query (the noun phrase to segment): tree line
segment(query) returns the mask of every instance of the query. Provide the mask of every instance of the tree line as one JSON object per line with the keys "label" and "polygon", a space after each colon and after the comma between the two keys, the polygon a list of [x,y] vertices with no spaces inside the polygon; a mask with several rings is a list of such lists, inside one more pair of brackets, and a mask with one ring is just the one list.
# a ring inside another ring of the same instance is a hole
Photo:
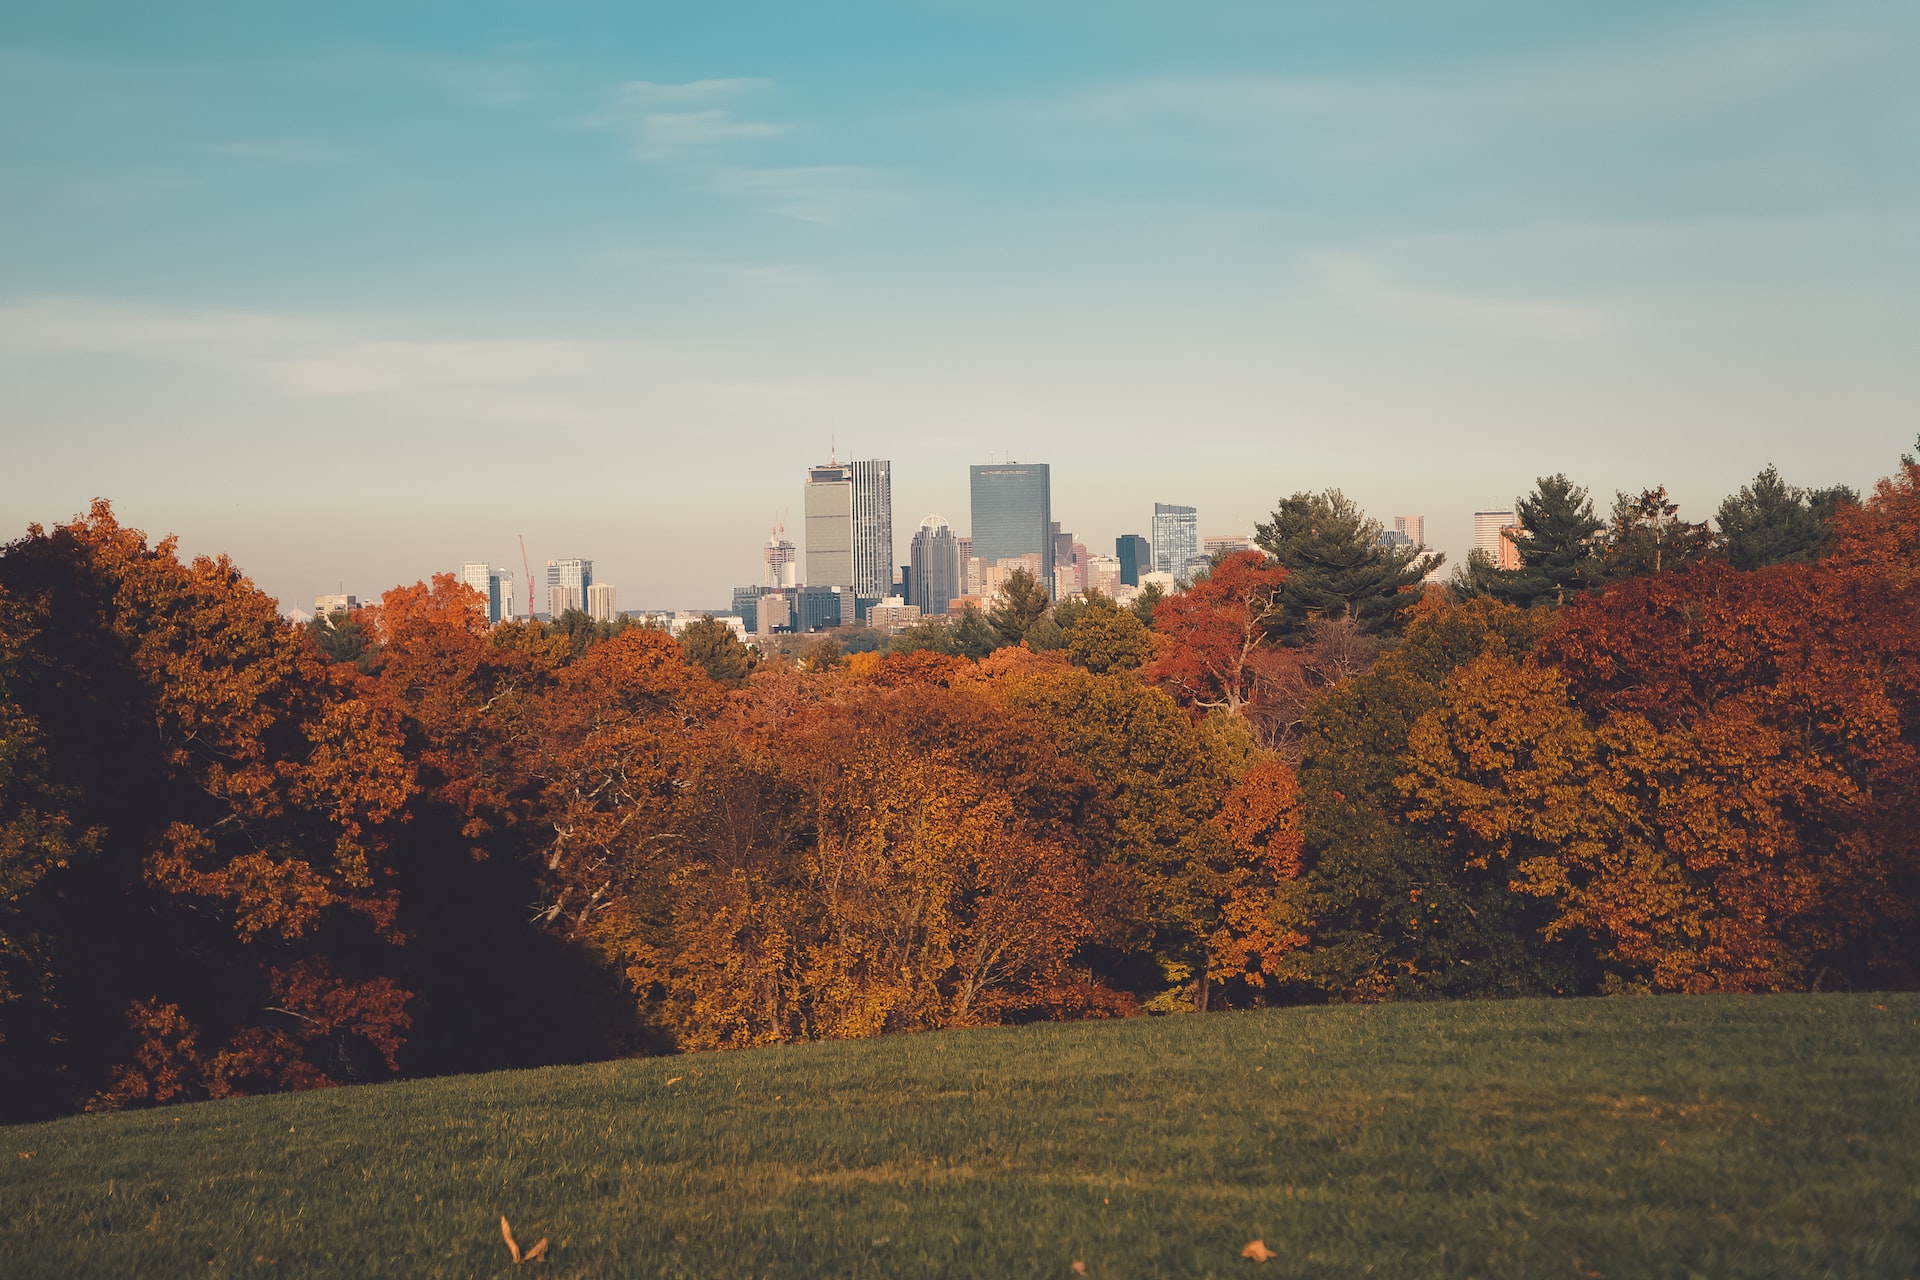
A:
{"label": "tree line", "polygon": [[1285,498],[1248,551],[1222,556],[1185,591],[1124,607],[1098,595],[1057,603],[1019,576],[989,611],[924,623],[862,653],[816,638],[792,656],[750,650],[714,621],[687,630],[519,620],[491,627],[451,575],[396,589],[352,615],[297,628],[226,558],[193,559],[118,523],[108,505],[0,549],[0,1106],[7,1118],[687,1048],[735,1047],[987,1023],[1168,1013],[1276,1003],[1629,991],[1752,991],[1915,984],[1920,900],[1920,466],[1906,459],[1870,496],[1787,487],[1770,468],[1721,508],[1716,528],[1684,522],[1660,488],[1619,497],[1608,520],[1558,475],[1519,502],[1518,570],[1473,558],[1440,585],[1437,555],[1381,542],[1379,526],[1336,491]]}

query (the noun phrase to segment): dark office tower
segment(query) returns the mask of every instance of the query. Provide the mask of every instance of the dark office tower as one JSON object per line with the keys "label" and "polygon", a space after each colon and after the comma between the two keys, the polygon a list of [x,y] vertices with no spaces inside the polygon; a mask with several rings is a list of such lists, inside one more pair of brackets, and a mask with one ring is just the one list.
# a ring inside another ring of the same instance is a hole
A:
{"label": "dark office tower", "polygon": [[856,595],[863,599],[879,600],[891,595],[894,549],[891,504],[890,461],[867,460],[850,463],[852,477],[853,585]]}
{"label": "dark office tower", "polygon": [[1123,585],[1138,586],[1141,574],[1151,570],[1151,545],[1148,539],[1140,535],[1122,535],[1116,539],[1116,555],[1120,563],[1120,580]]}
{"label": "dark office tower", "polygon": [[909,591],[908,602],[919,607],[922,616],[945,615],[952,599],[964,593],[958,542],[946,522],[937,515],[929,515],[911,541],[911,563],[905,575]]}
{"label": "dark office tower", "polygon": [[1071,568],[1073,564],[1073,533],[1062,531],[1061,523],[1056,521],[1050,524],[1053,552],[1053,563],[1056,569],[1063,567]]}
{"label": "dark office tower", "polygon": [[1040,581],[1050,596],[1052,592],[1054,559],[1050,502],[1050,469],[1048,464],[1021,464],[1008,463],[970,466],[972,537],[972,556],[985,561],[1011,560],[1024,555],[1040,556]]}

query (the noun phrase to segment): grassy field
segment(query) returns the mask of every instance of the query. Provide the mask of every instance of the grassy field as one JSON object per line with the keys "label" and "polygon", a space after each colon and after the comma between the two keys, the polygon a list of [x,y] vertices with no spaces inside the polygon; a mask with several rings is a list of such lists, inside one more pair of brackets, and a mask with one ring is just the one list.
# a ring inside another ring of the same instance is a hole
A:
{"label": "grassy field", "polygon": [[[0,1130],[0,1273],[9,1276],[499,1276],[515,1273],[497,1229],[504,1212],[524,1245],[551,1236],[552,1256],[518,1273],[591,1276],[1075,1276],[1217,1276],[1553,1277],[1908,1276],[1920,1274],[1920,996],[1792,996],[1389,1005],[988,1030],[434,1080],[73,1119]],[[1263,1263],[1240,1256],[1255,1238],[1276,1255]]]}

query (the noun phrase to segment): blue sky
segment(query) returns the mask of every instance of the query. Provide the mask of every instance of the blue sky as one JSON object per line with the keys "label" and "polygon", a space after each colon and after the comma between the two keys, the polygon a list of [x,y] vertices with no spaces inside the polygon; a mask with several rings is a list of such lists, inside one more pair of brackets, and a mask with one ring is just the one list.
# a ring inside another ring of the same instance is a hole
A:
{"label": "blue sky", "polygon": [[966,464],[1004,456],[1053,464],[1055,511],[1096,550],[1145,527],[1154,500],[1197,504],[1205,534],[1244,531],[1287,492],[1338,485],[1378,516],[1426,514],[1431,539],[1457,559],[1470,541],[1470,515],[1561,469],[1599,494],[1664,482],[1696,517],[1770,461],[1799,483],[1871,483],[1920,432],[1920,5],[1902,4],[1116,4],[572,5],[60,5],[0,14],[0,521],[12,533],[110,496],[126,520],[199,551],[225,550],[289,605],[340,584],[364,596],[470,559],[589,555],[628,606],[715,606],[757,573],[760,541],[826,453],[892,458],[900,545],[929,511],[966,526]]}

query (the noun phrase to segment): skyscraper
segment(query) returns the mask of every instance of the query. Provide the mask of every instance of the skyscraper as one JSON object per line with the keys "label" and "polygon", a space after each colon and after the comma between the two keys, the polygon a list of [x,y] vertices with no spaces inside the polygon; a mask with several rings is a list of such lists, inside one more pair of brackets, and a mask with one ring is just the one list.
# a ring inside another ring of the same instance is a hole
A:
{"label": "skyscraper", "polygon": [[805,551],[805,585],[850,588],[854,586],[853,474],[850,467],[832,462],[809,469],[804,489]]}
{"label": "skyscraper", "polygon": [[612,622],[616,612],[616,589],[612,584],[594,583],[587,590],[587,613],[596,622]]}
{"label": "skyscraper", "polygon": [[893,526],[891,506],[890,461],[877,459],[851,462],[852,481],[853,587],[858,597],[871,600],[883,599],[891,593],[893,567]]}
{"label": "skyscraper", "polygon": [[1177,582],[1184,583],[1188,580],[1187,562],[1200,554],[1196,507],[1155,502],[1152,529],[1153,570],[1173,574]]}
{"label": "skyscraper", "polygon": [[546,566],[549,597],[549,618],[556,618],[568,608],[584,609],[587,598],[586,591],[593,583],[593,561],[577,558],[549,559]]}
{"label": "skyscraper", "polygon": [[1475,511],[1474,516],[1474,549],[1484,552],[1496,566],[1500,565],[1505,554],[1501,530],[1515,522],[1515,513],[1511,510]]}
{"label": "skyscraper", "polygon": [[463,583],[477,592],[486,601],[485,613],[489,623],[498,623],[511,614],[512,577],[507,571],[494,568],[485,561],[463,563],[460,575]]}
{"label": "skyscraper", "polygon": [[1426,545],[1424,525],[1424,516],[1394,516],[1394,527],[1396,531],[1405,534],[1413,545],[1422,547]]}
{"label": "skyscraper", "polygon": [[923,616],[944,615],[953,597],[963,594],[962,565],[959,554],[959,543],[945,520],[937,515],[930,515],[923,522],[911,541],[908,580],[911,603],[917,606]]}
{"label": "skyscraper", "polygon": [[1050,593],[1053,585],[1054,541],[1052,535],[1049,464],[984,464],[970,467],[972,556],[985,561],[1011,560],[1023,555],[1039,555],[1040,572],[1035,576]]}
{"label": "skyscraper", "polygon": [[1116,557],[1119,563],[1120,584],[1139,587],[1141,573],[1151,571],[1151,545],[1146,537],[1136,534],[1120,535],[1116,540]]}

